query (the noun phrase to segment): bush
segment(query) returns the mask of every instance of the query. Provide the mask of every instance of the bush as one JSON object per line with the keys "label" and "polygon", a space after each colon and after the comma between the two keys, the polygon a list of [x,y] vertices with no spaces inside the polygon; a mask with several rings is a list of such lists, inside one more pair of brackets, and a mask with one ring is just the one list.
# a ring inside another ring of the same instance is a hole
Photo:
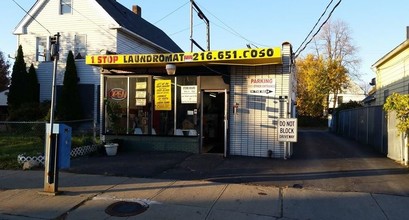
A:
{"label": "bush", "polygon": [[317,128],[322,127],[320,128],[327,127],[328,125],[328,119],[326,118],[321,117],[303,116],[298,116],[298,127],[313,127]]}

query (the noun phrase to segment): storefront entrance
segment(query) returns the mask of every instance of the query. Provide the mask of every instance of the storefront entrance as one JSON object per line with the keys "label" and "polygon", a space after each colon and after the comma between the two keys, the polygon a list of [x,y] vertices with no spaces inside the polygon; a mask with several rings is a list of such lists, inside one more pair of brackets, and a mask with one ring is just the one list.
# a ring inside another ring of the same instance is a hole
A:
{"label": "storefront entrance", "polygon": [[205,90],[201,92],[202,96],[202,123],[202,145],[201,143],[203,153],[221,153],[225,154],[225,150],[227,146],[227,125],[226,127],[227,119],[227,107],[228,103],[227,94],[226,90]]}

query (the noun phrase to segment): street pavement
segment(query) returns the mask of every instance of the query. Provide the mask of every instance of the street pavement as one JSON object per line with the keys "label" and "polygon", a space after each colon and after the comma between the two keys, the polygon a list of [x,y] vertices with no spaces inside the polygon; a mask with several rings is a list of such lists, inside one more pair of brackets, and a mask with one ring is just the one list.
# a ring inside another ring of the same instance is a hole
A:
{"label": "street pavement", "polygon": [[[70,168],[59,172],[59,195],[53,196],[43,194],[44,170],[21,171],[17,170],[0,170],[0,220],[9,219],[138,219],[308,219],[407,219],[409,215],[409,173],[407,168],[355,143],[326,132],[301,132],[299,134],[299,141],[294,148],[294,157],[288,160],[278,159],[230,156],[226,158],[219,154],[202,154],[198,155],[181,152],[120,152],[115,156],[97,155],[73,159]],[[111,207],[124,202],[130,202],[123,206]],[[134,210],[132,205],[138,205],[142,209]]]}
{"label": "street pavement", "polygon": [[[62,194],[55,196],[39,194],[42,190],[44,171],[15,171],[1,170],[0,175],[0,219],[92,219],[237,219],[381,219],[406,219],[409,214],[407,207],[409,203],[409,197],[371,193],[353,192],[333,192],[312,190],[289,187],[266,186],[191,180],[173,180],[95,175],[60,172],[59,190]],[[107,214],[106,210],[110,205],[120,201],[136,202],[146,208],[146,212],[126,217],[118,217]]]}

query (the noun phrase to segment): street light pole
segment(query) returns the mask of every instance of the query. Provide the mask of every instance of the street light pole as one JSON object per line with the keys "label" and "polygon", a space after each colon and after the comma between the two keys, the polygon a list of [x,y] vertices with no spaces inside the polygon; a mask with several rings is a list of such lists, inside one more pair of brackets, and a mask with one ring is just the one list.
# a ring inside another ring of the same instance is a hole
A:
{"label": "street light pole", "polygon": [[47,135],[45,154],[45,168],[44,189],[44,193],[54,195],[58,194],[58,148],[56,135],[54,133],[54,117],[56,94],[55,90],[56,84],[56,76],[59,57],[59,41],[60,35],[58,32],[54,37],[53,41],[51,45],[51,55],[54,59],[54,65],[52,79],[52,91],[51,95],[50,118],[50,122],[49,129],[46,129]]}

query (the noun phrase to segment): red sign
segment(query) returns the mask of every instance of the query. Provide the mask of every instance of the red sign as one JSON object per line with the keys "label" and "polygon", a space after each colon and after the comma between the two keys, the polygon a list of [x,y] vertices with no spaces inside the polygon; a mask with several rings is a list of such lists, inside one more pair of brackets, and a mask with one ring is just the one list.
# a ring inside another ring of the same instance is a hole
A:
{"label": "red sign", "polygon": [[109,89],[108,96],[108,97],[119,101],[124,99],[127,98],[127,93],[124,89],[120,88],[114,88],[110,90]]}

